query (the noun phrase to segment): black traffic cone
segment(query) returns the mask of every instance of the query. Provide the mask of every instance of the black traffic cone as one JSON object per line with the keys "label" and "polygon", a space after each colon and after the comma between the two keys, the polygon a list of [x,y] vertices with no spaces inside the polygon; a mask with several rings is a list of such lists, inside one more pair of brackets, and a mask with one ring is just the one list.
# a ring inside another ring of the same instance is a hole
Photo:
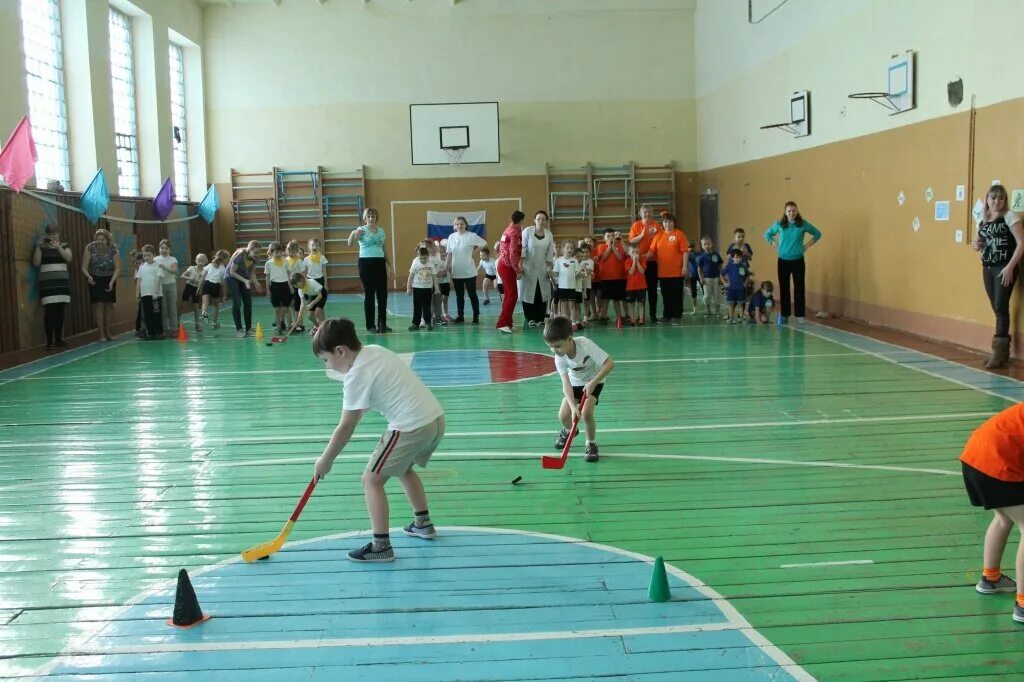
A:
{"label": "black traffic cone", "polygon": [[173,617],[167,620],[167,624],[181,629],[188,629],[204,622],[213,617],[209,615],[204,615],[198,602],[195,592],[185,569],[179,570]]}

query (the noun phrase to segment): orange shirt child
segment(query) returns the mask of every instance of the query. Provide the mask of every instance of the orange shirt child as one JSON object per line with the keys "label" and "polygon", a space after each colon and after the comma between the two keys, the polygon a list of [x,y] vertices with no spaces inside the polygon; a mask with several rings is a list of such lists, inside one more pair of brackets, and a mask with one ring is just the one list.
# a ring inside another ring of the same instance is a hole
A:
{"label": "orange shirt child", "polygon": [[683,269],[683,259],[689,248],[689,243],[683,232],[678,230],[660,232],[653,238],[651,246],[651,255],[657,261],[659,279],[674,278],[681,278],[687,276]]}
{"label": "orange shirt child", "polygon": [[598,245],[594,262],[597,264],[597,272],[601,281],[624,280],[627,278],[624,262],[625,258],[624,249],[619,249],[620,253],[623,254],[623,259],[618,258],[614,253],[610,253],[607,258],[602,260],[601,256],[610,248],[608,244],[602,244]]}
{"label": "orange shirt child", "polygon": [[[624,262],[624,266],[627,273],[626,282],[626,291],[638,291],[647,289],[647,284],[645,272],[638,269],[634,272],[630,272],[634,258],[627,256]],[[643,260],[641,257],[641,264],[643,264]]]}
{"label": "orange shirt child", "polygon": [[652,240],[656,235],[662,231],[661,225],[657,221],[649,220],[646,226],[642,220],[638,220],[632,224],[628,237],[631,243],[635,237],[643,234],[643,237],[636,245],[641,256],[646,259],[649,257],[649,252]]}
{"label": "orange shirt child", "polygon": [[972,433],[966,444],[960,458],[962,462],[990,477],[1006,482],[1024,482],[1024,402],[1013,406],[991,417]]}

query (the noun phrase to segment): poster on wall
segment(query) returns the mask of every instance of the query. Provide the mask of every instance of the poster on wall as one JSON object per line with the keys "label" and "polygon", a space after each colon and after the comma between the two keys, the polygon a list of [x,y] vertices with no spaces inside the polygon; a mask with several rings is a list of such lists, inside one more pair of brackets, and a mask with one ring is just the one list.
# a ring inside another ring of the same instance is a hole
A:
{"label": "poster on wall", "polygon": [[972,215],[976,224],[981,221],[983,217],[984,213],[984,203],[982,199],[978,199],[974,205],[972,211]]}
{"label": "poster on wall", "polygon": [[898,204],[902,207],[904,204],[906,199],[905,194],[901,191],[900,191],[897,197]]}
{"label": "poster on wall", "polygon": [[928,187],[925,192],[925,197],[927,202],[931,202],[935,195],[933,189],[930,187]]}
{"label": "poster on wall", "polygon": [[1012,193],[1010,205],[1010,210],[1017,212],[1020,211],[1024,211],[1024,189],[1014,189]]}
{"label": "poster on wall", "polygon": [[937,221],[948,221],[950,213],[950,201],[936,201],[934,209],[934,219]]}
{"label": "poster on wall", "polygon": [[919,217],[915,217],[912,222],[912,227],[915,232],[919,231],[921,224]]}

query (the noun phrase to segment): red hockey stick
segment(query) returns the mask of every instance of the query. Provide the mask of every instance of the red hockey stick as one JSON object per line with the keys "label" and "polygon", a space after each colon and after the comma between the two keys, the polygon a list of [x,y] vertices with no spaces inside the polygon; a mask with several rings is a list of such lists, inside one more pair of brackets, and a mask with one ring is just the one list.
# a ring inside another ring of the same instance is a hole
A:
{"label": "red hockey stick", "polygon": [[569,435],[566,442],[560,457],[542,456],[542,467],[545,469],[561,469],[565,466],[572,443],[578,427],[580,416],[582,416],[582,411],[587,399],[587,393],[582,394],[579,409],[579,415],[573,421],[572,426],[569,431]]}

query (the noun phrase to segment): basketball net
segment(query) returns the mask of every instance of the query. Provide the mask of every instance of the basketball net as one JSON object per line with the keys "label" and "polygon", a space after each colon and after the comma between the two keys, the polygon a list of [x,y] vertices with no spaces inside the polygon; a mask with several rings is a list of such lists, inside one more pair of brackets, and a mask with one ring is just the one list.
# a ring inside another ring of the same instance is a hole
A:
{"label": "basketball net", "polygon": [[468,147],[461,147],[459,148],[443,148],[449,159],[451,166],[460,166],[464,153]]}

